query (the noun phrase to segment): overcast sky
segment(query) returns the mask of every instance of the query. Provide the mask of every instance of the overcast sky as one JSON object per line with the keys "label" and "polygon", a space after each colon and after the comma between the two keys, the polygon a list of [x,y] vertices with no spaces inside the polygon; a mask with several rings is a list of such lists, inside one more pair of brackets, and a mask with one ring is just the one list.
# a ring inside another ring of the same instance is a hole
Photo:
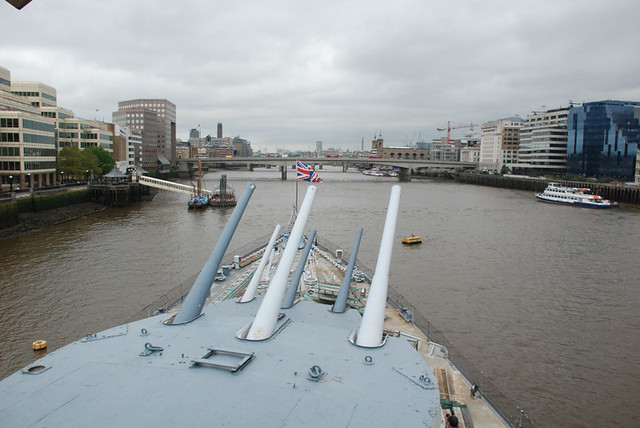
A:
{"label": "overcast sky", "polygon": [[[613,99],[640,101],[640,0],[511,1],[441,0],[290,1],[142,0],[34,0],[20,12],[4,1],[0,2],[0,64],[10,70],[13,81],[40,81],[57,88],[58,105],[73,110],[77,117],[110,121],[119,101],[140,98],[164,98],[177,105],[178,138],[187,140],[189,130],[200,125],[203,135],[215,135],[218,121],[224,125],[224,135],[247,138],[255,149],[274,151],[278,148],[313,150],[317,140],[323,141],[324,148],[360,149],[362,139],[367,150],[374,134],[382,133],[386,145],[403,145],[446,135],[436,130],[447,125],[475,124],[516,115],[524,117],[532,111],[567,106],[570,100],[577,102]],[[464,128],[451,132],[455,138],[465,134]]]}

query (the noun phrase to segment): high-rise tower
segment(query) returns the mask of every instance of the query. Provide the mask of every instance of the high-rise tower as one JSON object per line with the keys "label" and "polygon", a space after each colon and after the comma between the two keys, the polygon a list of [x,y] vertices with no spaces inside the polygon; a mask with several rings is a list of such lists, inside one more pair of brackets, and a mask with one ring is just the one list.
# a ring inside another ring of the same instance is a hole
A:
{"label": "high-rise tower", "polygon": [[[176,162],[176,105],[165,99],[136,99],[134,100],[122,101],[118,103],[118,111],[113,113],[113,122],[119,125],[141,130],[143,138],[143,168],[156,170],[167,169]],[[150,123],[155,119],[155,124]]]}

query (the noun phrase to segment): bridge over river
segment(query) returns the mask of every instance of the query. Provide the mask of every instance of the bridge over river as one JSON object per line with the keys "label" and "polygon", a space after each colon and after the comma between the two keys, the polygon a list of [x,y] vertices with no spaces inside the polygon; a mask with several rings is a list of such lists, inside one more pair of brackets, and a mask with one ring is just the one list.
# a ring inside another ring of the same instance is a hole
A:
{"label": "bridge over river", "polygon": [[369,168],[374,166],[382,166],[398,168],[400,181],[408,180],[412,171],[420,169],[429,169],[441,171],[460,171],[477,168],[477,164],[468,162],[439,161],[419,159],[346,158],[325,157],[327,158],[313,157],[233,157],[229,158],[185,158],[177,160],[181,173],[191,174],[194,166],[199,160],[205,168],[210,167],[223,168],[229,166],[242,166],[249,170],[259,166],[278,167],[284,180],[286,178],[289,167],[295,171],[296,159],[321,170],[324,165],[341,166],[345,172],[350,168]]}

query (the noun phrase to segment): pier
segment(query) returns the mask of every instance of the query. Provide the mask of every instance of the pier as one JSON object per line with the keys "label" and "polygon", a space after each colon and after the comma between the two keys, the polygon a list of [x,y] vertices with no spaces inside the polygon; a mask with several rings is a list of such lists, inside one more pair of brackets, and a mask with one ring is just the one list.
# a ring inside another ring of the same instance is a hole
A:
{"label": "pier", "polygon": [[150,187],[142,185],[138,183],[125,182],[113,183],[106,183],[92,182],[89,186],[91,200],[113,207],[121,207],[126,206],[131,202],[135,202],[143,200],[153,195]]}

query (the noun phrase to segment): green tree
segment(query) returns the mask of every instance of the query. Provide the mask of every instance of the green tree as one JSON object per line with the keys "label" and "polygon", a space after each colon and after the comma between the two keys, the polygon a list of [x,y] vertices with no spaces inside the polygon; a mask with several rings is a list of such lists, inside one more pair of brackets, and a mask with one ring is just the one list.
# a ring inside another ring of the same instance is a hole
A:
{"label": "green tree", "polygon": [[85,149],[82,153],[81,151],[84,170],[83,173],[90,175],[91,172],[95,175],[100,175],[102,172],[100,167],[98,158],[93,151]]}
{"label": "green tree", "polygon": [[83,153],[76,147],[64,147],[58,154],[58,172],[64,172],[64,177],[83,177],[86,169],[84,166]]}
{"label": "green tree", "polygon": [[98,146],[90,146],[85,149],[85,152],[94,154],[97,160],[98,170],[94,171],[100,174],[105,174],[111,171],[115,165],[115,161],[112,155],[103,148]]}

